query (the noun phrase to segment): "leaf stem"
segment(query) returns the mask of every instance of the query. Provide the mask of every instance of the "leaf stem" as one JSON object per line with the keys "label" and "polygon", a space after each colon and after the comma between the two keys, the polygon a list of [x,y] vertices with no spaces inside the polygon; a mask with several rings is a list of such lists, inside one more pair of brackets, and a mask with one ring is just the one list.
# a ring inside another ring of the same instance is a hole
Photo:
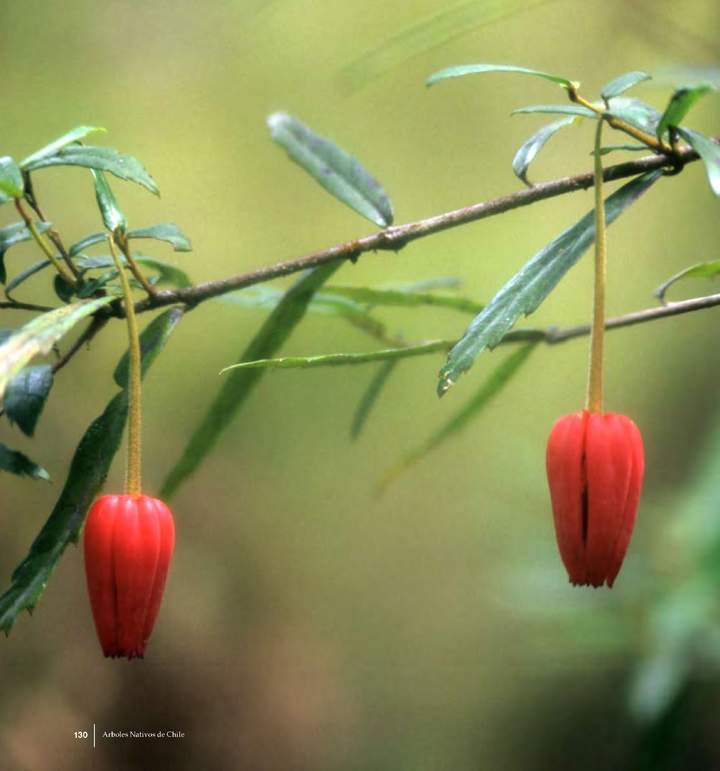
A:
{"label": "leaf stem", "polygon": [[128,431],[128,448],[126,478],[126,492],[130,495],[139,495],[141,491],[141,356],[138,329],[131,289],[125,269],[111,234],[108,234],[107,238],[112,256],[119,274],[123,292],[128,331],[129,361],[128,391],[129,396]]}
{"label": "leaf stem", "polygon": [[61,276],[70,286],[75,286],[77,282],[75,277],[62,261],[57,258],[52,248],[48,242],[38,230],[31,216],[25,210],[19,198],[15,198],[15,205],[26,226],[38,245]]}
{"label": "leaf stem", "polygon": [[129,247],[127,238],[118,232],[117,235],[121,236],[116,243],[120,248],[127,262],[129,268],[134,277],[141,285],[150,297],[154,296],[157,290],[150,284],[132,255]]}
{"label": "leaf stem", "polygon": [[604,119],[602,115],[597,124],[594,150],[595,190],[595,260],[593,314],[591,337],[591,344],[588,385],[586,408],[591,412],[601,412],[603,405],[603,357],[605,322],[605,298],[607,263],[605,206],[603,196],[603,172],[601,151],[602,143],[602,130]]}

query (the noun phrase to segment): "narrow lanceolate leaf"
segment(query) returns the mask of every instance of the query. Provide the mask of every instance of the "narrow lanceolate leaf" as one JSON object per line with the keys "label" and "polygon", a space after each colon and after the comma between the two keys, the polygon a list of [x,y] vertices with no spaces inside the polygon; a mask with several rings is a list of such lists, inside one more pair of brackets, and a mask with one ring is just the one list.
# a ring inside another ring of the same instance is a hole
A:
{"label": "narrow lanceolate leaf", "polygon": [[13,159],[8,156],[0,157],[0,193],[12,198],[19,198],[23,195],[24,183],[21,170]]}
{"label": "narrow lanceolate leaf", "polygon": [[180,229],[175,223],[161,223],[149,227],[129,230],[127,234],[128,239],[136,239],[143,238],[159,240],[171,244],[174,250],[178,252],[188,252],[192,250],[191,241]]}
{"label": "narrow lanceolate leaf", "polygon": [[397,365],[398,361],[390,359],[382,363],[368,385],[368,386],[361,399],[355,412],[351,426],[351,439],[357,439],[365,426],[372,410],[376,403],[382,390],[385,386],[390,376]]}
{"label": "narrow lanceolate leaf", "polygon": [[388,471],[380,482],[379,489],[383,490],[403,472],[471,422],[507,384],[526,361],[536,344],[531,342],[523,345],[507,357],[493,370],[474,395],[453,417],[418,448],[410,452],[395,466]]}
{"label": "narrow lanceolate leaf", "polygon": [[512,115],[519,114],[562,114],[595,119],[598,117],[596,113],[589,109],[580,105],[546,104],[532,105],[516,109],[512,111]]}
{"label": "narrow lanceolate leaf", "polygon": [[94,181],[96,196],[96,200],[106,228],[112,233],[116,231],[125,232],[127,225],[127,220],[125,215],[121,210],[103,172],[95,169],[91,169]]}
{"label": "narrow lanceolate leaf", "polygon": [[323,295],[333,295],[347,298],[355,302],[372,307],[377,306],[385,306],[406,307],[429,306],[441,307],[468,313],[477,313],[482,309],[483,305],[467,298],[450,295],[445,295],[408,289],[392,289],[331,285],[323,288]]}
{"label": "narrow lanceolate leaf", "polygon": [[105,147],[69,145],[52,154],[27,163],[24,167],[25,172],[52,166],[79,166],[107,172],[121,179],[134,182],[144,187],[158,196],[159,191],[153,179],[138,160],[132,156],[122,154],[111,148]]}
{"label": "narrow lanceolate leaf", "polygon": [[651,134],[655,134],[661,115],[656,109],[639,99],[630,97],[621,97],[610,98],[608,113],[609,115],[623,120],[636,128]]}
{"label": "narrow lanceolate leaf", "polygon": [[393,213],[391,202],[380,184],[356,159],[327,139],[317,134],[298,120],[285,113],[278,112],[269,116],[267,121],[273,140],[279,144],[288,152],[289,156],[330,193],[358,213],[381,227],[392,225]]}
{"label": "narrow lanceolate leaf", "polygon": [[519,148],[514,157],[512,163],[512,167],[513,171],[518,178],[526,184],[531,184],[527,177],[527,172],[531,163],[550,138],[560,129],[573,123],[575,117],[567,117],[542,127],[536,132]]}
{"label": "narrow lanceolate leaf", "polygon": [[698,154],[704,163],[709,183],[715,195],[720,196],[720,146],[713,140],[698,132],[680,127],[678,127],[677,132]]}
{"label": "narrow lanceolate leaf", "polygon": [[564,77],[532,69],[512,65],[484,64],[455,65],[434,73],[427,80],[425,84],[429,87],[443,80],[477,74],[496,72],[506,72],[524,74],[545,79],[555,83],[564,88],[569,88],[572,82]]}
{"label": "narrow lanceolate leaf", "polygon": [[250,359],[225,367],[220,374],[231,371],[261,369],[303,369],[332,366],[343,366],[364,364],[381,361],[396,360],[420,356],[449,350],[455,341],[443,339],[427,341],[419,344],[359,353],[338,353],[307,356],[296,356],[259,359],[255,360]]}
{"label": "narrow lanceolate leaf", "polygon": [[[638,152],[643,151],[648,153],[648,146],[640,144],[622,144],[620,145],[609,145],[605,146],[600,149],[600,154],[604,156],[613,152],[619,151]],[[590,151],[592,155],[595,151]]]}
{"label": "narrow lanceolate leaf", "polygon": [[[6,252],[11,247],[22,242],[32,240],[32,235],[23,221],[0,228],[0,283],[4,284],[7,278],[4,260]],[[42,234],[50,228],[50,223],[37,221],[35,224],[38,231]]]}
{"label": "narrow lanceolate leaf", "polygon": [[[10,280],[5,288],[5,294],[8,299],[12,299],[11,294],[14,290],[32,276],[48,267],[52,264],[47,258],[34,263]],[[0,258],[0,269],[2,266],[2,262]],[[5,275],[2,275],[2,279],[4,279]]]}
{"label": "narrow lanceolate leaf", "polygon": [[[12,585],[0,598],[0,628],[8,635],[20,611],[33,609],[46,586],[53,569],[69,543],[76,541],[88,508],[101,489],[120,444],[127,417],[128,405],[127,391],[122,391],[111,400],[103,413],[91,423],[80,442],[73,457],[67,479],[51,514],[30,548],[29,553],[12,574]],[[174,307],[160,317],[168,333],[157,337],[157,346],[151,349],[144,346],[143,369],[156,358],[170,333],[182,316],[182,310]]]}
{"label": "narrow lanceolate leaf", "polygon": [[53,383],[53,376],[52,367],[46,363],[41,365],[25,367],[9,382],[4,399],[4,406],[6,414],[11,423],[16,423],[21,430],[28,436],[32,436],[44,406]]}
{"label": "narrow lanceolate leaf", "polygon": [[77,323],[114,299],[113,297],[102,297],[93,300],[74,303],[49,312],[37,317],[22,327],[7,339],[0,347],[0,398],[4,395],[8,384],[36,355],[49,353],[56,342],[68,332]]}
{"label": "narrow lanceolate leaf", "polygon": [[657,135],[661,140],[665,132],[672,128],[677,128],[695,103],[704,95],[714,90],[709,84],[700,84],[695,86],[680,88],[674,92],[657,126]]}
{"label": "narrow lanceolate leaf", "polygon": [[381,41],[344,68],[342,72],[342,80],[352,88],[358,88],[372,79],[380,77],[396,66],[412,57],[435,48],[458,36],[468,34],[513,14],[526,12],[531,7],[543,4],[546,0],[462,0],[458,2],[434,4],[430,13],[395,31],[386,39]]}
{"label": "narrow lanceolate leaf", "polygon": [[22,453],[11,449],[0,443],[0,471],[5,471],[20,476],[25,476],[46,481],[50,480],[49,474],[46,470],[35,463]]}
{"label": "narrow lanceolate leaf", "polygon": [[632,71],[619,76],[608,83],[601,89],[601,97],[606,100],[617,96],[628,90],[641,82],[651,79],[652,76],[642,71]]}
{"label": "narrow lanceolate leaf", "polygon": [[[216,444],[220,436],[232,421],[262,377],[263,371],[236,371],[224,380],[219,392],[192,436],[180,459],[171,470],[163,486],[161,496],[170,497],[188,476],[192,474]],[[328,263],[307,272],[291,286],[281,301],[270,314],[256,335],[240,356],[245,361],[273,355],[283,344],[303,317],[313,296],[338,268],[341,263]]]}
{"label": "narrow lanceolate leaf", "polygon": [[702,278],[707,279],[716,278],[720,273],[720,260],[714,260],[695,264],[675,274],[665,281],[655,290],[654,294],[661,302],[665,302],[665,296],[669,288],[681,280],[692,278]]}
{"label": "narrow lanceolate leaf", "polygon": [[[472,322],[460,340],[450,351],[445,366],[441,369],[438,390],[439,395],[443,395],[472,364],[477,356],[486,348],[493,348],[502,340],[520,316],[529,314],[536,310],[565,274],[594,241],[594,212],[590,211],[579,221],[564,231],[540,251],[516,274],[511,278],[486,307]],[[652,171],[632,180],[607,198],[605,204],[607,225],[611,224],[626,208],[640,197],[661,175],[662,171]]]}
{"label": "narrow lanceolate leaf", "polygon": [[[342,318],[358,328],[375,337],[381,338],[385,337],[385,324],[371,316],[365,306],[344,297],[328,294],[323,291],[315,294],[305,310],[309,313],[320,314]],[[242,290],[219,297],[218,301],[246,308],[259,308],[271,310],[281,302],[285,294],[283,290],[260,285],[256,285]]]}
{"label": "narrow lanceolate leaf", "polygon": [[20,163],[20,168],[25,168],[30,164],[52,155],[66,146],[80,141],[90,134],[97,132],[105,132],[106,128],[87,126],[78,126],[68,132],[39,150],[31,154]]}
{"label": "narrow lanceolate leaf", "polygon": [[[179,287],[187,287],[191,285],[191,281],[186,272],[179,268],[166,262],[135,253],[134,258],[136,262],[149,268],[157,273],[156,284],[167,284]],[[107,255],[90,257],[79,257],[76,261],[77,268],[83,273],[91,270],[112,268],[114,264],[113,258]],[[117,272],[105,275],[104,279],[105,283],[116,276]],[[125,258],[121,255],[121,262],[126,262]]]}

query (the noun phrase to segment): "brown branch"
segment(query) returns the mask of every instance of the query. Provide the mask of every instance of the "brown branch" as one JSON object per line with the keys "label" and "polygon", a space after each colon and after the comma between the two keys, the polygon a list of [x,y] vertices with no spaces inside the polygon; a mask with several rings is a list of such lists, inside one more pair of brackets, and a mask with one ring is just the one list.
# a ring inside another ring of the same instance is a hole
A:
{"label": "brown branch", "polygon": [[29,311],[40,312],[48,312],[56,309],[53,307],[17,301],[11,300],[13,301],[0,301],[0,309],[9,309]]}
{"label": "brown branch", "polygon": [[[410,242],[456,227],[496,215],[543,200],[590,188],[594,184],[593,173],[589,172],[534,185],[514,193],[414,222],[390,227],[359,239],[346,242],[302,257],[280,262],[242,274],[181,289],[157,291],[155,295],[138,302],[135,307],[137,313],[177,303],[193,305],[223,294],[331,262],[342,260],[355,260],[364,253],[372,251],[397,251]],[[695,161],[699,156],[687,147],[680,150],[672,162],[666,155],[651,155],[638,160],[607,167],[604,172],[604,181],[614,181],[676,164]]]}
{"label": "brown branch", "polygon": [[89,343],[102,328],[107,324],[109,317],[97,315],[93,317],[90,323],[83,332],[68,349],[63,356],[58,359],[52,366],[53,375],[61,369],[70,362],[70,361],[85,345]]}

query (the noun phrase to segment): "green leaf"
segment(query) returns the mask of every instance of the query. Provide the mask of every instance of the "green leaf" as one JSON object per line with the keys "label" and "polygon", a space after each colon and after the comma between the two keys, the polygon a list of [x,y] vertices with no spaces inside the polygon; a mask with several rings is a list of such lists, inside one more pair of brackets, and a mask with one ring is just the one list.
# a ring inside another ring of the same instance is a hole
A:
{"label": "green leaf", "polygon": [[273,140],[282,146],[293,160],[304,169],[325,189],[356,212],[381,227],[389,226],[393,220],[393,209],[389,199],[377,180],[366,171],[359,161],[327,139],[320,136],[295,118],[285,113],[278,112],[269,116],[267,122]]}
{"label": "green leaf", "polygon": [[[33,609],[46,586],[52,571],[68,544],[77,540],[86,512],[101,489],[120,444],[127,417],[128,403],[126,391],[122,391],[111,400],[103,413],[91,423],[76,449],[64,487],[47,521],[33,543],[28,554],[12,574],[12,585],[0,598],[0,628],[8,635],[20,611]],[[156,337],[158,345],[151,350],[147,349],[143,360],[143,370],[157,357],[169,334],[182,317],[182,308],[172,308],[154,321],[165,325],[168,334]]]}
{"label": "green leaf", "polygon": [[94,181],[97,203],[103,219],[106,228],[112,233],[119,232],[124,233],[127,226],[127,220],[125,214],[120,210],[115,197],[102,171],[91,169]]}
{"label": "green leaf", "polygon": [[90,134],[96,132],[105,132],[106,128],[87,126],[78,126],[29,156],[20,163],[20,167],[24,168],[44,158],[54,155],[57,151],[70,144],[76,143],[83,139]]}
{"label": "green leaf", "polygon": [[514,157],[512,163],[512,169],[516,176],[527,185],[531,184],[527,177],[527,172],[530,165],[544,145],[558,130],[573,123],[575,118],[569,117],[554,122],[542,127],[536,132],[519,148]]}
{"label": "green leaf", "polygon": [[632,71],[619,76],[608,83],[601,89],[601,97],[606,100],[617,96],[641,82],[651,79],[652,76],[642,71]]}
{"label": "green leaf", "polygon": [[114,297],[102,297],[88,301],[83,301],[62,307],[36,317],[10,336],[0,347],[0,397],[3,396],[10,381],[38,354],[48,354],[57,341],[69,331],[78,322],[114,300]]}
{"label": "green leaf", "polygon": [[82,252],[86,249],[96,244],[107,240],[105,232],[100,232],[87,235],[81,240],[70,246],[68,251],[70,257],[74,257]]}
{"label": "green leaf", "polygon": [[362,431],[377,400],[381,392],[399,361],[390,359],[381,364],[376,373],[373,377],[361,399],[355,412],[351,426],[351,440],[357,439]]}
{"label": "green leaf", "polygon": [[[170,335],[180,319],[181,314],[170,314],[166,312],[158,316],[149,323],[141,335],[140,339],[142,360],[141,371],[143,378],[152,363],[157,352],[163,349]],[[127,388],[128,378],[128,352],[126,351],[122,356],[114,370],[113,377],[116,384],[122,388]]]}
{"label": "green leaf", "polygon": [[681,88],[676,90],[671,97],[667,107],[661,117],[657,127],[656,134],[661,140],[666,131],[679,127],[680,124],[694,104],[704,95],[712,91],[712,86],[705,84],[701,84],[694,86]]}
{"label": "green leaf", "polygon": [[720,196],[720,146],[711,139],[698,132],[680,127],[678,127],[677,132],[698,154],[704,163],[708,179],[711,187],[716,196]]}
{"label": "green leaf", "polygon": [[427,79],[426,84],[429,87],[443,80],[450,78],[462,77],[468,75],[495,72],[506,72],[524,74],[539,77],[555,83],[566,89],[572,85],[571,81],[564,77],[532,69],[512,65],[484,64],[471,64],[469,65],[461,65],[449,67],[436,72]]}
{"label": "green leaf", "polygon": [[[192,474],[216,444],[221,434],[230,424],[262,377],[263,372],[247,372],[237,371],[224,380],[219,392],[192,436],[181,457],[171,470],[163,486],[161,496],[168,498],[174,494],[185,479]],[[271,355],[280,348],[303,317],[314,294],[340,266],[339,262],[322,265],[303,274],[288,290],[283,299],[268,317],[256,335],[241,355],[241,359],[254,359]]]}
{"label": "green leaf", "polygon": [[75,296],[76,296],[77,286],[70,283],[62,276],[56,273],[53,278],[53,288],[58,298],[65,303],[70,303]]}
{"label": "green leaf", "polygon": [[50,481],[50,477],[47,471],[43,468],[36,464],[21,452],[12,450],[0,442],[0,470],[5,471],[20,476],[27,476],[36,479],[41,479],[46,481]]}
{"label": "green leaf", "polygon": [[[611,145],[605,146],[600,149],[600,155],[604,156],[612,152],[619,151],[623,151],[636,152],[641,151],[648,152],[648,146],[641,144],[628,144],[622,145]],[[591,156],[595,151],[591,151]]]}
{"label": "green leaf", "polygon": [[[179,287],[189,287],[192,283],[186,272],[169,263],[136,253],[134,257],[136,262],[157,272],[157,284],[167,284]],[[77,258],[76,265],[80,271],[84,273],[89,270],[111,268],[115,265],[111,256],[107,255],[88,257]],[[104,284],[118,273],[112,271],[104,276]],[[121,262],[126,263],[125,257],[121,255]]]}
{"label": "green leaf", "polygon": [[32,436],[43,409],[53,383],[53,375],[52,368],[48,363],[24,368],[8,384],[4,399],[5,412],[11,423],[16,423],[25,435]]}
{"label": "green leaf", "polygon": [[449,350],[453,344],[452,340],[440,339],[412,345],[360,353],[339,353],[304,356],[295,356],[275,358],[251,359],[246,357],[243,361],[223,368],[220,374],[235,370],[272,369],[304,369],[331,366],[357,365],[380,361],[395,360],[425,355]]}
{"label": "green leaf", "polygon": [[173,246],[174,251],[181,252],[187,252],[192,251],[192,246],[190,240],[180,229],[175,223],[161,223],[149,227],[130,230],[127,234],[128,239],[148,238],[167,242]]}
{"label": "green leaf", "polygon": [[18,198],[22,197],[24,189],[24,182],[21,170],[13,159],[8,156],[0,157],[0,192],[12,198]]}
{"label": "green leaf", "polygon": [[608,115],[621,119],[633,126],[652,135],[656,132],[661,115],[656,109],[639,99],[627,97],[616,97],[609,100],[609,108],[607,112]]}
{"label": "green leaf", "polygon": [[[32,240],[32,235],[26,226],[24,222],[19,222],[0,228],[0,283],[4,284],[7,277],[4,262],[5,254],[9,248],[21,242]],[[43,233],[51,227],[50,222],[35,222],[38,232]]]}
{"label": "green leaf", "polygon": [[383,490],[403,472],[453,435],[469,424],[507,384],[527,360],[537,343],[531,342],[520,347],[506,358],[493,370],[474,395],[454,416],[419,447],[406,455],[402,460],[385,474],[379,485],[379,491]]}
{"label": "green leaf", "polygon": [[12,200],[12,197],[5,195],[1,190],[0,193],[0,205],[7,203]]}
{"label": "green leaf", "polygon": [[682,280],[690,278],[703,278],[710,279],[720,275],[720,260],[714,260],[695,264],[675,274],[665,281],[655,290],[654,295],[662,302],[664,302],[665,296],[669,288],[676,283]]}
{"label": "green leaf", "polygon": [[[34,263],[17,275],[7,283],[5,290],[5,294],[8,299],[11,299],[11,292],[33,275],[48,267],[52,264],[47,258]],[[2,275],[1,279],[5,279],[5,275]]]}
{"label": "green leaf", "polygon": [[[567,229],[542,249],[516,274],[503,287],[486,307],[471,323],[460,340],[451,350],[446,363],[440,372],[438,394],[442,396],[473,363],[476,357],[486,348],[493,348],[502,340],[521,315],[528,315],[537,309],[565,274],[594,241],[594,212],[590,211],[579,221]],[[605,203],[606,219],[608,226],[631,204],[635,201],[662,175],[662,171],[653,171],[634,179],[608,197]]]}
{"label": "green leaf", "polygon": [[343,297],[368,306],[393,306],[404,307],[433,306],[446,308],[468,313],[477,313],[482,309],[483,305],[467,298],[410,290],[331,285],[323,288],[323,295],[333,295]]}
{"label": "green leaf", "polygon": [[578,105],[566,105],[543,104],[539,105],[532,105],[516,109],[512,111],[512,115],[519,114],[562,114],[597,119],[597,114],[588,108]]}
{"label": "green leaf", "polygon": [[526,11],[530,8],[542,4],[548,0],[466,0],[462,1],[431,5],[432,11],[428,16],[413,19],[412,23],[391,34],[389,38],[381,41],[344,68],[341,75],[343,81],[352,89],[361,87],[371,80],[382,76],[391,69],[417,55],[438,47],[458,36],[468,34],[509,16]]}
{"label": "green leaf", "polygon": [[80,166],[108,172],[121,179],[134,182],[141,185],[154,194],[159,195],[159,191],[153,179],[138,160],[132,156],[121,154],[115,149],[104,147],[70,145],[63,148],[51,155],[40,158],[25,165],[24,170],[33,171],[43,168],[60,165]]}

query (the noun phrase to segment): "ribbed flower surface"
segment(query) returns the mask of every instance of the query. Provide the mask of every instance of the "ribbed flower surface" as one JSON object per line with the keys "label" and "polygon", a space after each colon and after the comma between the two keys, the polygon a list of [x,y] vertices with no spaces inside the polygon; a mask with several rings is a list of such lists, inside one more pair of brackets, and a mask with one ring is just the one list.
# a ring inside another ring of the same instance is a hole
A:
{"label": "ribbed flower surface", "polygon": [[96,500],[88,514],[84,535],[85,564],[88,590],[97,632],[105,656],[134,658],[143,656],[159,610],[174,546],[175,534],[172,513],[161,500],[142,495],[105,495]]}
{"label": "ribbed flower surface", "polygon": [[620,414],[583,411],[562,417],[555,423],[548,440],[546,462],[558,548],[573,585],[612,586],[621,567],[633,530],[642,484],[644,468],[644,450],[641,434],[633,421]]}

